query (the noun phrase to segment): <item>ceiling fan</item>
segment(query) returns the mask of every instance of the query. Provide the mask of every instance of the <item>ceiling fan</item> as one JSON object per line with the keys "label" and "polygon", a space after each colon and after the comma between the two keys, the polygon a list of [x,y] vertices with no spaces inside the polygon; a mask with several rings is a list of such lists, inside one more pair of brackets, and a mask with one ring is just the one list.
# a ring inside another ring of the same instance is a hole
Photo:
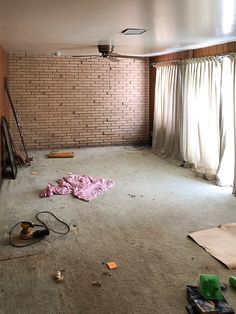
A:
{"label": "ceiling fan", "polygon": [[107,59],[113,62],[120,62],[119,58],[138,58],[140,59],[141,57],[130,56],[122,55],[113,52],[114,48],[114,45],[108,44],[98,44],[97,46],[99,54],[101,55],[72,55],[72,57],[77,58],[98,58],[98,57],[102,58]]}

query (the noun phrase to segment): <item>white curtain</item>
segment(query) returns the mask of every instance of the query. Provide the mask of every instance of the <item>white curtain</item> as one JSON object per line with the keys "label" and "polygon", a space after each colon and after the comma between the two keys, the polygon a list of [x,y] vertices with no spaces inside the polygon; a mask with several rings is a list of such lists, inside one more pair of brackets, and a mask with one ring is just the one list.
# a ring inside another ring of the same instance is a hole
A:
{"label": "white curtain", "polygon": [[181,124],[180,91],[180,79],[179,62],[163,64],[156,67],[156,79],[155,98],[154,115],[153,132],[152,151],[164,159],[167,159],[177,163],[181,163],[183,159],[182,159],[180,147],[180,128]]}
{"label": "white curtain", "polygon": [[234,59],[233,62],[232,66],[233,76],[233,88],[234,92],[233,97],[234,107],[234,111],[233,115],[234,119],[234,153],[235,151],[234,158],[234,176],[233,189],[233,193],[236,197],[236,93],[235,95],[236,87],[236,59]]}
{"label": "white curtain", "polygon": [[203,58],[201,59],[192,59],[183,63],[182,70],[183,90],[182,94],[183,108],[183,128],[182,141],[183,157],[185,161],[194,165],[194,170],[199,174],[203,175],[209,180],[214,179],[219,165],[220,143],[220,127],[219,122],[220,100],[221,69],[221,62],[207,58]]}
{"label": "white curtain", "polygon": [[235,55],[230,55],[232,56],[191,59],[179,62],[156,65],[156,82],[154,116],[153,139],[152,150],[161,157],[173,161],[183,162],[183,160],[188,164],[193,165],[193,170],[210,180],[215,179],[218,185],[226,186],[233,185],[234,180],[234,193],[236,196],[236,166],[234,171],[236,151],[235,143],[236,133],[236,84],[235,80],[236,72],[236,59]]}
{"label": "white curtain", "polygon": [[235,60],[233,56],[230,56],[222,58],[222,71],[221,96],[220,119],[220,157],[219,166],[217,172],[217,184],[223,186],[232,186],[234,178],[234,167],[235,153],[234,118],[234,110],[235,102],[234,98],[235,90]]}

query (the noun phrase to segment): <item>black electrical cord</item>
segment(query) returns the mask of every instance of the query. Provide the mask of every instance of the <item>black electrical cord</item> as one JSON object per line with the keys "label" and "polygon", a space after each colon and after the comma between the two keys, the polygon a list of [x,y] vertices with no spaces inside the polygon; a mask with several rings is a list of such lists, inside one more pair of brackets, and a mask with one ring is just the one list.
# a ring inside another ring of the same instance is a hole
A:
{"label": "black electrical cord", "polygon": [[[55,233],[60,234],[65,234],[69,233],[70,229],[69,225],[63,221],[59,219],[56,215],[49,211],[40,211],[42,212],[38,212],[35,217],[36,217],[37,220],[47,229]],[[62,224],[63,224],[67,227],[67,231],[66,232],[62,232],[56,231],[48,227],[45,222],[44,222],[40,219],[39,219],[38,215],[45,213],[52,215],[57,221],[58,221]]]}
{"label": "black electrical cord", "polygon": [[[34,225],[34,226],[39,227],[41,227],[51,231],[57,234],[63,234],[65,235],[69,233],[70,229],[69,225],[65,222],[59,219],[56,215],[49,211],[42,211],[40,212],[39,212],[35,215],[36,219],[43,225],[35,224]],[[68,231],[62,232],[60,232],[52,229],[47,226],[46,223],[39,218],[39,215],[44,213],[52,215],[54,218],[62,224],[66,226],[67,230]],[[18,222],[10,229],[9,234],[9,243],[14,247],[25,247],[39,242],[42,241],[43,238],[41,237],[36,241],[31,242],[26,244],[20,245],[15,244],[12,240],[11,236],[13,231],[16,227],[22,223],[23,222]]]}

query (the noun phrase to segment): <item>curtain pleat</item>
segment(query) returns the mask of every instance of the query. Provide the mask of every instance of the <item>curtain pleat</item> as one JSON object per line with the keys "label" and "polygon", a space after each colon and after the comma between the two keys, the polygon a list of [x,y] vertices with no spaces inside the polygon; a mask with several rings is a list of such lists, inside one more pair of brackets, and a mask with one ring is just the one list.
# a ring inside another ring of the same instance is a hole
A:
{"label": "curtain pleat", "polygon": [[184,63],[182,71],[183,75],[183,86],[184,86],[182,95],[183,109],[183,139],[182,143],[183,155],[184,160],[194,165],[194,170],[199,174],[203,175],[210,180],[215,178],[216,172],[218,167],[219,161],[220,142],[219,137],[219,120],[220,98],[220,89],[216,87],[220,85],[220,79],[221,67],[220,62],[200,60],[194,60]]}
{"label": "curtain pleat", "polygon": [[162,158],[167,159],[178,164],[182,162],[182,160],[180,145],[180,131],[181,119],[180,96],[180,81],[179,64],[170,64],[172,65],[163,66],[156,68],[156,83],[154,115],[153,132],[152,151]]}
{"label": "curtain pleat", "polygon": [[233,69],[233,80],[234,92],[233,96],[234,104],[234,110],[233,114],[234,120],[234,147],[235,155],[234,172],[234,176],[233,189],[233,193],[236,197],[236,60],[234,60]]}
{"label": "curtain pleat", "polygon": [[235,151],[234,147],[235,143],[234,138],[234,107],[235,103],[234,99],[235,83],[235,69],[235,59],[231,57],[225,57],[222,61],[222,67],[221,90],[221,97],[220,120],[220,153],[219,166],[217,172],[217,179],[216,184],[222,186],[233,186],[234,175],[233,168],[234,170]]}

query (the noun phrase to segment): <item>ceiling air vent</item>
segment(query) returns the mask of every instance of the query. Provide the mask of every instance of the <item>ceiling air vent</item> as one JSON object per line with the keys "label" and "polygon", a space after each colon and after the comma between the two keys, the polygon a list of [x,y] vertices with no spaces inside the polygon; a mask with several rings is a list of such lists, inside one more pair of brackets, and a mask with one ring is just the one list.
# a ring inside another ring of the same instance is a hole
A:
{"label": "ceiling air vent", "polygon": [[140,35],[146,32],[148,30],[146,29],[142,29],[132,28],[128,28],[122,31],[122,34],[127,35]]}

